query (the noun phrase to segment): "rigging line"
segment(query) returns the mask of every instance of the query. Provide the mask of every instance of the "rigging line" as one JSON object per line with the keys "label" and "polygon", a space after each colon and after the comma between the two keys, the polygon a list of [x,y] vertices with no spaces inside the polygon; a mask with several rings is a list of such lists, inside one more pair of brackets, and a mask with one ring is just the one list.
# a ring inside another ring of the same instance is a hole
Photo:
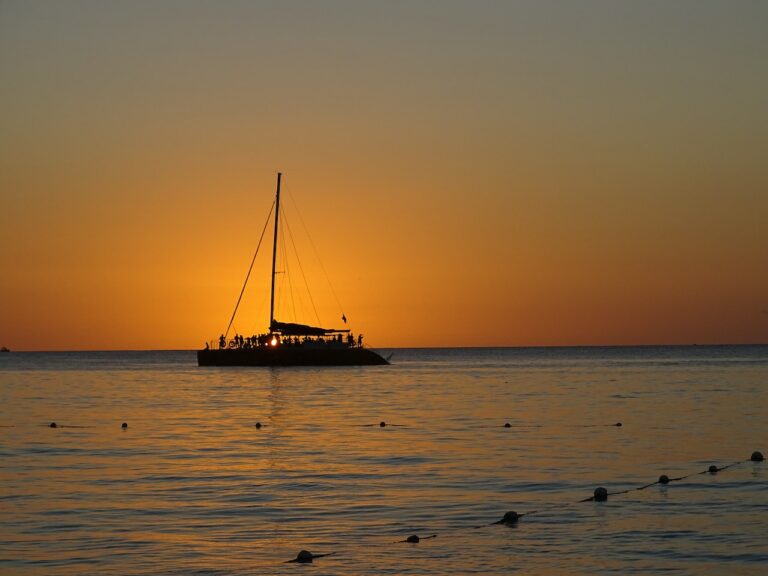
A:
{"label": "rigging line", "polygon": [[[292,319],[293,323],[297,321],[296,309],[293,289],[289,262],[290,260],[288,252],[284,247],[284,267],[288,290],[290,296],[291,308],[293,314]],[[286,222],[285,217],[284,209],[281,209],[282,216],[281,223],[281,231],[282,229],[282,224]]]}
{"label": "rigging line", "polygon": [[305,285],[318,325],[321,325],[322,323],[319,318],[315,304],[304,272],[303,267],[296,248],[290,225],[283,214],[283,220],[285,221],[288,232],[289,238],[293,247],[296,257]]}
{"label": "rigging line", "polygon": [[280,275],[275,290],[275,317],[281,314],[282,306],[284,299],[286,259],[286,250],[284,228],[284,223],[281,218],[279,222],[279,237],[280,241],[279,248],[279,260],[280,270],[276,270],[275,273]]}
{"label": "rigging line", "polygon": [[249,279],[254,263],[259,251],[268,224],[275,205],[274,201],[273,201],[263,229],[255,252],[249,267],[247,275],[239,296],[228,326],[224,334],[225,338],[226,339],[231,328],[240,303]]}
{"label": "rigging line", "polygon": [[293,198],[293,197],[289,189],[288,192],[288,196],[296,211],[299,217],[299,220],[309,240],[316,258],[317,259],[321,269],[330,288],[332,294],[338,306],[342,316],[346,317],[345,313],[328,274],[319,255],[319,253],[305,224],[297,203]]}
{"label": "rigging line", "polygon": [[[279,282],[277,295],[278,299],[275,310],[280,312],[285,319],[290,317],[290,310],[288,298],[293,299],[292,285],[290,281],[289,270],[289,254],[285,237],[285,233],[284,208],[281,207],[280,214],[280,244],[279,246],[281,270],[278,272],[281,274]],[[287,289],[288,294],[285,293]]]}
{"label": "rigging line", "polygon": [[296,308],[291,276],[289,262],[286,258],[285,267],[285,271],[287,284],[288,288],[288,292],[290,296],[291,314],[292,322],[296,322]]}

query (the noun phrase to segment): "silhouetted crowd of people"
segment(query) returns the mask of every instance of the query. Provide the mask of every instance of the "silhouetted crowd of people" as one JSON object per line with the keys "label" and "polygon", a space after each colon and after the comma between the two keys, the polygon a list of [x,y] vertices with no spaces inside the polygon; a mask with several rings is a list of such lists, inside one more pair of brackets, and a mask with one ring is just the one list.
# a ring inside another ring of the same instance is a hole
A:
{"label": "silhouetted crowd of people", "polygon": [[[345,337],[340,333],[333,335],[315,336],[284,336],[274,333],[268,333],[247,337],[237,334],[228,341],[223,333],[219,338],[218,349],[251,349],[269,346],[279,346],[342,347],[363,347],[363,335],[359,334],[356,338],[350,331]],[[210,344],[206,343],[207,350]]]}

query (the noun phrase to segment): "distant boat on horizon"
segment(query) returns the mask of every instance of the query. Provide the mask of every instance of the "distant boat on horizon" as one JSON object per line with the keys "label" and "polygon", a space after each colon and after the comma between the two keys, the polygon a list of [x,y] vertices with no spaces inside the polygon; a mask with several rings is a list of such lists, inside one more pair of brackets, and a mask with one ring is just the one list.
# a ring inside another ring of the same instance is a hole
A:
{"label": "distant boat on horizon", "polygon": [[5,352],[10,352],[10,349],[4,346],[2,347],[0,347],[0,353]]}
{"label": "distant boat on horizon", "polygon": [[[281,173],[277,173],[276,195],[274,205],[274,227],[271,280],[269,328],[267,332],[249,337],[237,335],[231,339],[227,337],[245,288],[244,284],[227,331],[216,340],[206,343],[205,348],[197,351],[198,366],[340,366],[387,365],[389,361],[373,350],[363,345],[362,334],[355,339],[349,329],[326,328],[291,322],[282,322],[275,319],[275,282],[280,206]],[[342,314],[342,319],[346,324],[346,316]],[[244,283],[247,284],[251,269]]]}

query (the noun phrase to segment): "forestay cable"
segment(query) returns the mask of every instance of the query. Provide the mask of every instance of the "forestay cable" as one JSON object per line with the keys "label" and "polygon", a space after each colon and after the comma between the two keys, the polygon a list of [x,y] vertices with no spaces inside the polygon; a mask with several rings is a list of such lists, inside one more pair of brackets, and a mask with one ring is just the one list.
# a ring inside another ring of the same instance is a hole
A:
{"label": "forestay cable", "polygon": [[238,298],[236,305],[224,335],[226,341],[229,331],[232,325],[240,303],[245,290],[256,258],[263,240],[264,235],[272,213],[274,209],[275,203],[273,202],[271,207],[263,229],[255,252],[251,262],[249,268],[246,278]]}

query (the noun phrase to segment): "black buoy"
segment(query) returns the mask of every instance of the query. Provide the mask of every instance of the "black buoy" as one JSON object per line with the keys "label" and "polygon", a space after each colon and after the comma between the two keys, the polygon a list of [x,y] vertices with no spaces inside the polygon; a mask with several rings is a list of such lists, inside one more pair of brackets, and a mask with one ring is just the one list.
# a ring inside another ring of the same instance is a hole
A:
{"label": "black buoy", "polygon": [[622,425],[622,423],[620,422],[618,422],[614,425],[617,427],[621,427]]}
{"label": "black buoy", "polygon": [[57,424],[55,422],[51,422],[49,426],[51,428],[57,428]]}
{"label": "black buoy", "polygon": [[259,429],[263,426],[262,425],[260,422],[256,422],[255,424],[255,428],[258,429]]}
{"label": "black buoy", "polygon": [[758,451],[754,451],[756,452],[753,452],[750,458],[751,461],[756,462],[760,462],[764,461],[764,457],[762,453]]}
{"label": "black buoy", "polygon": [[379,424],[379,426],[383,428],[384,427],[386,427],[386,423],[385,421],[381,421]]}
{"label": "black buoy", "polygon": [[501,523],[508,526],[515,525],[522,516],[514,511],[509,511],[504,514]]}
{"label": "black buoy", "polygon": [[409,535],[411,536],[407,537],[406,542],[411,543],[419,543],[420,539],[418,535]]}
{"label": "black buoy", "polygon": [[297,555],[294,562],[303,563],[313,563],[313,554],[306,550],[301,550]]}
{"label": "black buoy", "polygon": [[312,563],[314,559],[325,557],[330,555],[335,554],[335,552],[320,554],[314,554],[310,552],[305,550],[301,550],[294,559],[286,561],[288,563]]}
{"label": "black buoy", "polygon": [[121,426],[122,429],[127,429],[128,425],[126,422],[123,422]]}
{"label": "black buoy", "polygon": [[597,487],[594,491],[593,495],[594,501],[600,502],[607,501],[608,497],[608,493],[606,488],[602,487]]}
{"label": "black buoy", "polygon": [[511,428],[511,424],[508,422],[507,421],[504,425],[505,428]]}
{"label": "black buoy", "polygon": [[658,482],[658,483],[663,484],[668,484],[670,480],[668,476],[663,474],[659,477]]}
{"label": "black buoy", "polygon": [[717,466],[715,465],[710,465],[708,469],[708,471],[710,474],[714,474],[718,472],[719,470]]}

